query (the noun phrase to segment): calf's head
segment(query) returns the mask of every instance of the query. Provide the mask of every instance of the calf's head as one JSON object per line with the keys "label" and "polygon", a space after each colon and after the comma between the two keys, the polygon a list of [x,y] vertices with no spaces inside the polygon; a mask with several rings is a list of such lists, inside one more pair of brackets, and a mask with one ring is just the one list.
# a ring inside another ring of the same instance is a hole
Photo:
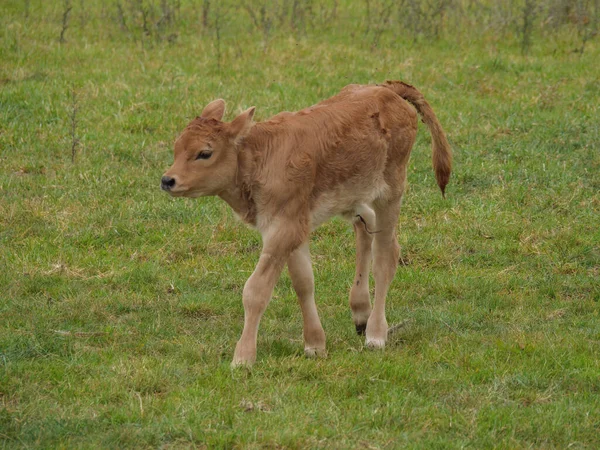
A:
{"label": "calf's head", "polygon": [[253,124],[252,120],[255,108],[251,108],[242,113],[231,122],[221,122],[225,109],[225,102],[220,99],[212,102],[205,107],[201,115],[188,124],[186,128],[175,142],[174,149],[174,163],[163,175],[161,181],[161,188],[173,196],[194,197],[216,195],[233,185],[237,169],[238,151],[237,145],[241,139],[247,135]]}

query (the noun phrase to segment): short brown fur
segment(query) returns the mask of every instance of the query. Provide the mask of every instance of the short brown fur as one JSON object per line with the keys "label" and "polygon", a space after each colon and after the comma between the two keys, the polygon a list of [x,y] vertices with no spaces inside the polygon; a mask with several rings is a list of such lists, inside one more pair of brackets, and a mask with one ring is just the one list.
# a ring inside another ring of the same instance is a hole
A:
{"label": "short brown fur", "polygon": [[[163,177],[163,188],[172,195],[191,197],[217,195],[224,199],[244,221],[258,229],[263,236],[263,249],[256,269],[245,285],[243,296],[245,312],[244,330],[236,348],[233,365],[252,364],[256,356],[256,338],[260,319],[271,297],[274,286],[283,268],[287,263],[302,310],[304,322],[305,352],[309,355],[325,354],[325,336],[319,320],[314,299],[314,284],[308,244],[310,232],[335,214],[353,221],[357,243],[357,264],[355,280],[350,295],[350,305],[357,330],[366,330],[366,345],[376,348],[384,347],[387,336],[387,324],[385,318],[385,297],[396,270],[399,248],[395,236],[401,200],[405,187],[408,160],[416,138],[417,122],[413,105],[432,134],[433,165],[439,187],[444,194],[451,172],[451,151],[444,132],[432,109],[417,89],[400,81],[388,81],[381,85],[348,85],[337,95],[301,111],[280,113],[265,122],[253,123],[254,108],[249,109],[229,123],[222,122],[225,104],[221,99],[207,105],[200,117],[191,122],[175,143],[175,162]],[[375,280],[375,301],[371,307],[368,283],[371,261]]]}

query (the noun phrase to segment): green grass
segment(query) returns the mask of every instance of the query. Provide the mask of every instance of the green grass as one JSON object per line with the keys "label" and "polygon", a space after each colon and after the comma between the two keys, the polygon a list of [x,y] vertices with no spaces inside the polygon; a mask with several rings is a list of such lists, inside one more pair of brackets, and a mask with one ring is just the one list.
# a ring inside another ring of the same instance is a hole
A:
{"label": "green grass", "polygon": [[[120,30],[112,9],[91,5],[86,17],[75,2],[65,43],[60,46],[61,2],[33,3],[27,18],[20,2],[6,2],[0,9],[0,296],[0,442],[3,447],[86,448],[95,447],[330,448],[600,448],[600,215],[600,92],[598,40],[587,42],[585,54],[574,54],[576,33],[534,40],[529,56],[522,56],[518,38],[488,34],[417,42],[386,32],[376,48],[355,32],[362,22],[351,14],[348,25],[297,33],[274,32],[266,47],[241,14],[227,12],[240,23],[224,25],[219,62],[215,35],[199,27],[195,7],[185,4],[171,41]],[[444,201],[437,190],[430,163],[430,137],[422,126],[411,162],[409,185],[398,228],[403,260],[388,296],[388,323],[404,323],[383,352],[367,351],[353,329],[347,299],[354,268],[353,234],[347,224],[337,219],[315,231],[312,242],[318,308],[327,334],[329,358],[310,361],[303,356],[301,318],[288,275],[283,276],[261,324],[257,365],[250,371],[230,371],[229,364],[242,327],[241,291],[259,256],[260,236],[237,221],[224,203],[214,199],[186,200],[169,198],[158,190],[160,177],[172,160],[171,145],[178,132],[212,99],[223,97],[228,103],[227,119],[255,104],[259,120],[282,110],[300,109],[333,94],[350,82],[380,82],[389,78],[404,79],[422,90],[447,131],[455,152],[455,170]],[[76,162],[71,162],[71,115],[76,105]]]}

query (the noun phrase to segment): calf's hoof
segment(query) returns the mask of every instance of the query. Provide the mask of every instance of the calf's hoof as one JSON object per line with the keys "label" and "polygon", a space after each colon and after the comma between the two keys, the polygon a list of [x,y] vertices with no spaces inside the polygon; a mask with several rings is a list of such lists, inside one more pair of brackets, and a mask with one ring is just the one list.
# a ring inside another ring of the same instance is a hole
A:
{"label": "calf's hoof", "polygon": [[238,359],[234,358],[229,366],[233,369],[244,368],[250,368],[253,366],[254,362],[253,360],[248,360]]}
{"label": "calf's hoof", "polygon": [[383,339],[366,338],[366,347],[370,349],[376,350],[385,348],[386,341]]}
{"label": "calf's hoof", "polygon": [[327,352],[325,348],[307,347],[304,350],[305,356],[309,358],[326,358],[327,356]]}
{"label": "calf's hoof", "polygon": [[366,332],[366,330],[367,324],[365,323],[363,324],[355,324],[356,331],[359,336],[364,336]]}
{"label": "calf's hoof", "polygon": [[241,339],[237,342],[234,354],[233,359],[231,363],[231,368],[240,367],[249,367],[253,365],[256,359],[256,344],[252,342],[248,343]]}

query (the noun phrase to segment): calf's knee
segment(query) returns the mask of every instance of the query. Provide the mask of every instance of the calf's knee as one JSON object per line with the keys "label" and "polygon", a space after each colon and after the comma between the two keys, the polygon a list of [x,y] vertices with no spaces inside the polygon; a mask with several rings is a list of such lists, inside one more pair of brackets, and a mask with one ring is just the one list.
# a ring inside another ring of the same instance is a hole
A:
{"label": "calf's knee", "polygon": [[261,281],[261,280],[254,277],[250,277],[245,284],[243,291],[243,303],[245,310],[254,310],[258,312],[264,311],[269,301],[270,293],[268,289]]}

